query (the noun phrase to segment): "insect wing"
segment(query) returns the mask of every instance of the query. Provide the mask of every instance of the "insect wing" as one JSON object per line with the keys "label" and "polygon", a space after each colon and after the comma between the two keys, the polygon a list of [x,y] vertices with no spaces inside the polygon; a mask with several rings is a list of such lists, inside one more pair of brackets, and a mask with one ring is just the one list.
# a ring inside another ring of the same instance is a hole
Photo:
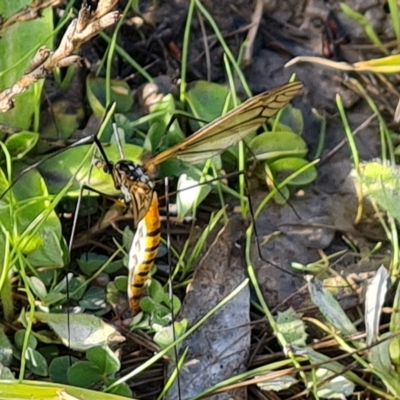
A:
{"label": "insect wing", "polygon": [[248,100],[244,103],[216,120],[206,125],[184,141],[161,153],[145,163],[145,166],[150,165],[156,165],[172,157],[175,157],[185,162],[196,163],[219,154],[228,148],[234,145],[256,130],[269,118],[273,116],[281,109],[300,91],[303,85],[300,81],[286,84],[267,92],[262,93]]}

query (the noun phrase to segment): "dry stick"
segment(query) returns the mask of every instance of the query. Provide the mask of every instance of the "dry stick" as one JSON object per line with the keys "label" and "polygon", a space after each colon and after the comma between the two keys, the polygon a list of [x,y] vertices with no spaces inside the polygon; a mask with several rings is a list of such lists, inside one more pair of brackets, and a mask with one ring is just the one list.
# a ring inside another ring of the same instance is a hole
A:
{"label": "dry stick", "polygon": [[4,20],[0,21],[0,30],[3,30],[18,22],[25,22],[33,20],[38,18],[42,16],[42,11],[49,7],[54,7],[62,4],[64,0],[48,0],[50,1],[39,3],[43,0],[33,0],[31,4],[20,9],[16,13]]}
{"label": "dry stick", "polygon": [[63,37],[58,48],[54,52],[44,47],[39,49],[33,58],[24,75],[9,88],[0,93],[0,112],[6,112],[13,108],[14,102],[13,98],[17,95],[25,91],[31,85],[41,79],[45,79],[51,72],[55,68],[68,66],[79,61],[80,57],[73,54],[81,45],[109,26],[113,25],[120,17],[119,11],[108,12],[114,7],[116,0],[100,0],[96,12],[92,13],[90,7],[83,5],[79,12],[78,17],[72,20]]}
{"label": "dry stick", "polygon": [[[361,349],[356,349],[340,355],[331,358],[325,361],[314,363],[297,368],[292,367],[277,371],[271,372],[268,376],[264,374],[238,383],[226,386],[223,388],[219,388],[212,392],[214,394],[237,388],[243,387],[278,378],[279,377],[288,375],[302,371],[311,371],[316,368],[345,359],[354,354],[362,355],[367,353],[369,349],[378,345],[386,341],[391,340],[399,336],[399,333],[395,333],[387,337]],[[301,392],[289,398],[292,399],[299,398],[300,395],[304,395],[309,393],[309,389],[306,389]],[[341,371],[332,376],[337,376],[342,374],[342,371],[348,371],[345,367]],[[363,387],[373,389],[372,385],[367,383],[367,385],[363,385]],[[385,392],[379,390],[374,391],[384,396]],[[360,384],[364,382],[361,379],[355,382]],[[383,398],[390,398],[389,395]],[[349,338],[353,336],[352,334]]]}
{"label": "dry stick", "polygon": [[[382,105],[389,113],[393,115],[395,111],[390,103],[389,99],[387,98],[389,94],[393,95],[397,98],[399,98],[399,93],[395,90],[393,86],[383,74],[374,74],[370,73],[368,74],[359,74],[359,76],[362,81],[362,85],[370,96],[378,98]],[[350,84],[348,80],[339,80],[342,84],[354,92],[354,84]],[[382,88],[379,84],[380,81],[385,87]],[[364,98],[364,96],[360,94],[358,90],[355,91]]]}
{"label": "dry stick", "polygon": [[245,47],[245,51],[243,59],[243,65],[246,66],[250,65],[252,60],[252,55],[253,51],[254,43],[260,24],[262,16],[263,10],[263,0],[257,0],[256,5],[254,12],[252,16],[252,21],[251,26],[248,32],[246,41],[248,42]]}

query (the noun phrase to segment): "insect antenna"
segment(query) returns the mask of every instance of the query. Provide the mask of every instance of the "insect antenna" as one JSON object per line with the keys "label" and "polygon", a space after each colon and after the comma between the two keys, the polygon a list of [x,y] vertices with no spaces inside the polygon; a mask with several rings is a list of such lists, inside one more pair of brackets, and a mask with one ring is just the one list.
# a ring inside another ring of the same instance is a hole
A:
{"label": "insect antenna", "polygon": [[85,144],[95,143],[108,169],[112,168],[112,164],[109,160],[98,137],[100,137],[110,120],[115,108],[115,102],[106,108],[104,118],[99,129],[98,134],[92,135],[87,136],[78,140],[62,149],[49,154],[44,158],[35,162],[27,167],[20,171],[17,177],[12,181],[7,189],[0,194],[0,200],[2,200],[9,191],[13,188],[16,183],[28,173],[38,167],[45,162],[73,148],[78,147]]}
{"label": "insect antenna", "polygon": [[19,172],[18,176],[12,181],[7,189],[0,194],[0,200],[2,200],[9,191],[13,188],[16,183],[28,173],[38,167],[45,162],[51,159],[72,148],[80,146],[84,144],[92,143],[94,139],[90,136],[80,139],[64,148],[60,150],[50,154],[46,157],[32,164]]}
{"label": "insect antenna", "polygon": [[[96,150],[100,152],[102,158],[108,170],[111,171],[113,167],[113,165],[109,160],[104,150],[103,146],[98,138],[102,135],[111,119],[115,109],[116,103],[113,103],[106,108],[104,117],[97,133],[90,137],[91,141],[96,145]],[[103,193],[93,188],[86,184],[82,184],[80,189],[80,193],[75,210],[68,248],[70,253],[71,253],[73,241],[75,235],[79,212],[81,205],[83,194],[83,192],[85,189],[101,195],[105,195]],[[91,167],[89,171],[89,183],[90,181],[90,177],[94,162],[91,162]]]}
{"label": "insect antenna", "polygon": [[124,158],[124,154],[123,152],[122,145],[118,129],[117,125],[114,119],[113,120],[112,124],[113,130],[113,134],[116,140],[120,157],[122,159]]}

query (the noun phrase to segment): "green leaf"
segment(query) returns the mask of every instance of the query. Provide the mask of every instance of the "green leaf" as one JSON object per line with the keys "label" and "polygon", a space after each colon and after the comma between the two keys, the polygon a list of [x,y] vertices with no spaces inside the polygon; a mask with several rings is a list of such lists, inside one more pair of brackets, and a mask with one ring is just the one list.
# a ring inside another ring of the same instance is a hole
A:
{"label": "green leaf", "polygon": [[88,360],[95,364],[103,374],[109,375],[115,373],[119,371],[121,366],[118,358],[111,350],[108,346],[98,346],[88,350],[86,355]]}
{"label": "green leaf", "polygon": [[104,264],[107,261],[108,257],[95,253],[83,253],[77,261],[78,265],[80,269],[85,275],[90,276],[92,275],[100,269]]}
{"label": "green leaf", "polygon": [[369,163],[365,163],[362,167],[361,179],[364,187],[371,198],[378,203],[378,205],[389,213],[394,218],[398,221],[400,221],[400,204],[399,197],[400,189],[399,168],[395,166],[383,165],[377,162],[371,162]]}
{"label": "green leaf", "polygon": [[[154,342],[159,345],[161,349],[165,349],[167,347],[186,332],[188,321],[187,319],[183,319],[182,321],[178,322],[174,322],[174,326],[171,325],[163,328],[155,334],[154,338]],[[174,359],[175,350],[171,349],[169,353],[168,353],[170,357]]]}
{"label": "green leaf", "polygon": [[65,299],[65,295],[61,293],[52,292],[47,295],[46,296],[43,300],[44,305],[49,306],[60,302]]}
{"label": "green leaf", "polygon": [[3,367],[5,366],[0,365],[0,380],[5,380],[5,381],[9,380],[13,381],[15,378],[15,377],[12,372],[8,367]]}
{"label": "green leaf", "polygon": [[[290,157],[286,157],[269,163],[269,167],[274,177],[278,182],[282,181],[289,176],[295,172],[309,164],[308,161],[300,158]],[[289,186],[302,186],[307,185],[314,181],[317,177],[317,169],[313,166],[294,178],[290,180],[287,184]]]}
{"label": "green leaf", "polygon": [[306,346],[306,341],[307,335],[305,330],[305,326],[302,320],[300,315],[298,314],[290,307],[290,308],[283,312],[278,312],[276,324],[278,332],[282,334],[288,344],[293,345],[298,347],[302,347]]}
{"label": "green leaf", "polygon": [[41,299],[43,301],[47,295],[47,291],[45,286],[43,282],[38,278],[34,276],[28,278],[30,283],[30,286],[35,295]]}
{"label": "green leaf", "polygon": [[[58,347],[55,345],[47,345],[39,348],[38,350],[43,356],[46,360],[48,364],[54,359],[59,356],[60,352]],[[35,331],[35,335],[36,337],[40,342],[40,339]],[[40,338],[44,336],[40,334]]]}
{"label": "green leaf", "polygon": [[40,312],[36,312],[35,317],[40,321],[49,325],[65,345],[70,346],[73,350],[84,351],[96,346],[109,344],[114,342],[118,343],[125,340],[114,327],[104,322],[99,318],[93,315],[71,314],[68,316],[64,314],[48,314]]}
{"label": "green leaf", "polygon": [[[105,113],[106,97],[106,82],[105,78],[89,76],[86,81],[87,94],[90,105],[94,113],[98,116],[102,117]],[[133,96],[130,88],[126,81],[114,79],[110,81],[111,88],[110,95],[110,103],[116,102],[116,106],[115,113],[126,113],[132,108],[133,102]]]}
{"label": "green leaf", "polygon": [[[290,375],[286,375],[278,377],[273,378],[274,372],[268,372],[261,375],[255,375],[255,379],[260,382],[256,384],[261,390],[268,391],[273,391],[278,392],[282,390],[287,390],[292,386],[298,383],[298,380],[294,376]],[[264,379],[269,376],[271,377],[266,380]]]}
{"label": "green leaf", "polygon": [[85,293],[82,299],[79,303],[82,308],[92,310],[97,310],[106,308],[105,297],[106,299],[106,293],[105,289],[98,287],[90,287]]}
{"label": "green leaf", "polygon": [[132,331],[139,329],[145,329],[145,330],[149,329],[150,325],[150,315],[147,314],[142,311],[135,315],[130,324],[129,327]]}
{"label": "green leaf", "polygon": [[[83,253],[77,261],[79,267],[83,273],[88,276],[92,276],[96,272],[108,261],[109,257],[95,253],[91,252],[86,252],[88,253]],[[117,271],[122,268],[123,268],[123,264],[121,260],[117,260],[108,264],[104,271],[108,273],[113,273]]]}
{"label": "green leaf", "polygon": [[61,356],[53,359],[49,367],[49,375],[52,382],[56,383],[65,384],[69,383],[67,375],[69,370],[74,363],[78,362],[78,359],[74,357],[65,355],[67,356]]}
{"label": "green leaf", "polygon": [[[48,197],[47,189],[41,176],[36,170],[32,170],[20,178],[14,185],[11,192],[2,200],[11,208],[14,218],[10,220],[10,211],[7,207],[0,211],[0,218],[3,224],[11,231],[21,234],[29,227],[32,229],[32,222],[44,212],[49,214],[45,220],[41,222],[41,229],[49,228],[55,232],[57,237],[61,239],[61,225],[54,211],[49,212]],[[33,237],[27,238],[25,253],[32,251],[32,246],[30,243]],[[10,201],[10,196],[13,194],[17,203]],[[19,169],[14,166],[13,172],[17,173]],[[12,227],[7,225],[12,223]]]}
{"label": "green leaf", "polygon": [[[12,188],[12,192],[15,196],[17,201],[22,203],[35,197],[40,197],[40,201],[29,203],[37,206],[41,205],[40,211],[42,211],[45,200],[45,197],[47,200],[48,192],[45,183],[41,175],[34,169],[19,177],[19,174],[27,165],[20,162],[14,162],[13,165],[13,176],[20,179],[14,184]],[[29,209],[25,211],[28,211],[33,212]]]}
{"label": "green leaf", "polygon": [[114,280],[114,284],[117,289],[118,290],[122,292],[126,293],[127,289],[127,276],[117,276]]}
{"label": "green leaf", "polygon": [[390,390],[393,395],[397,396],[398,393],[400,393],[400,385],[398,372],[393,367],[391,353],[392,347],[390,343],[397,338],[393,338],[392,340],[387,340],[392,333],[386,332],[380,338],[382,341],[373,345],[368,353],[367,357],[372,369],[383,381],[386,387]]}
{"label": "green leaf", "polygon": [[[47,265],[63,265],[63,253],[59,249],[57,255],[57,244],[61,237],[61,224],[55,212],[49,208],[49,203],[45,198],[48,194],[42,178],[36,171],[30,171],[17,182],[9,193],[3,200],[7,206],[0,209],[0,220],[6,230],[12,232],[12,243],[15,250],[27,255],[35,251],[38,251],[39,260],[36,261],[33,255],[32,262],[35,266],[37,261],[40,266]],[[52,242],[46,242],[45,238],[50,237],[54,239]],[[46,256],[43,256],[43,251]],[[42,247],[46,244],[45,248]]]}
{"label": "green leaf", "polygon": [[0,326],[0,365],[7,367],[9,366],[12,360],[13,353],[13,349],[11,344],[2,326]]}
{"label": "green leaf", "polygon": [[[3,90],[12,86],[18,79],[22,77],[36,50],[41,46],[45,46],[49,48],[53,48],[53,11],[51,7],[46,7],[41,14],[41,18],[36,18],[30,21],[15,24],[2,31],[2,40],[0,40],[0,64],[1,68],[0,81],[0,86]],[[24,92],[15,97],[15,101],[14,108],[6,113],[0,113],[0,122],[21,129],[29,129],[31,125],[33,115],[39,104],[41,88],[45,80],[41,80],[34,85],[32,85]],[[7,18],[13,15],[19,10],[31,3],[29,0],[0,1],[0,15]]]}
{"label": "green leaf", "polygon": [[161,303],[162,302],[164,298],[165,292],[161,283],[154,279],[152,279],[148,289],[149,294],[155,302]]}
{"label": "green leaf", "polygon": [[[82,161],[89,151],[93,151],[94,147],[91,145],[83,145],[71,148],[50,159],[43,162],[38,168],[43,177],[46,181],[48,188],[50,194],[58,194],[65,186],[74,175],[75,177],[72,185],[67,193],[68,196],[78,197],[80,193],[80,185],[85,183],[99,191],[108,195],[120,195],[120,191],[115,189],[110,175],[104,172],[102,169],[93,167],[90,156],[85,164],[80,168]],[[125,158],[133,161],[138,162],[142,153],[142,148],[134,145],[124,144],[124,154]],[[107,156],[111,161],[120,159],[119,151],[116,145],[104,146]],[[85,195],[98,196],[99,195],[89,191],[85,191]]]}
{"label": "green leaf", "polygon": [[[87,105],[77,99],[75,102],[74,95],[76,90],[76,82],[67,82],[69,77],[75,75],[79,75],[79,66],[74,64],[63,70],[63,74],[66,71],[63,82],[54,82],[52,89],[58,95],[51,98],[51,107],[43,107],[41,111],[40,120],[40,132],[41,136],[49,140],[56,140],[67,141],[83,124],[86,116],[84,107]],[[38,149],[39,153],[44,153],[53,148],[48,142],[41,141],[38,145]],[[59,73],[57,77],[62,77]],[[80,94],[77,95],[79,99]]]}
{"label": "green leaf", "polygon": [[122,239],[122,244],[124,249],[125,249],[128,253],[131,246],[133,240],[134,234],[133,230],[127,225],[124,229]]}
{"label": "green leaf", "polygon": [[[207,123],[214,120],[219,117],[224,113],[234,108],[235,105],[232,98],[229,88],[216,83],[205,81],[198,81],[188,90],[186,99],[191,111],[195,117]],[[194,132],[204,125],[192,120],[191,125]],[[239,100],[236,104],[240,104]]]}
{"label": "green leaf", "polygon": [[[69,297],[74,300],[79,301],[85,293],[86,289],[86,281],[82,276],[75,277],[70,273],[62,280],[57,284],[53,290],[53,292],[65,294],[69,293]],[[66,284],[68,279],[68,285]]]}
{"label": "green leaf", "polygon": [[123,400],[122,398],[116,395],[102,392],[69,386],[40,381],[24,381],[24,383],[20,383],[16,380],[11,381],[1,381],[2,398],[16,400],[79,400]]}
{"label": "green leaf", "polygon": [[[196,165],[189,164],[177,159],[169,159],[162,163],[160,166],[158,177],[172,177],[170,176],[181,177],[183,170],[187,176],[195,180],[199,180],[202,176],[205,179],[211,179],[211,176],[203,176],[202,169],[205,163],[200,163]],[[221,157],[216,155],[213,159],[216,166],[221,165]]]}
{"label": "green leaf", "polygon": [[[290,197],[290,191],[288,187],[286,186],[282,187],[281,187],[277,193],[273,196],[273,201],[274,199],[275,203],[282,205],[286,204],[286,203]],[[273,188],[272,186],[271,190]]]}
{"label": "green leaf", "polygon": [[55,231],[49,227],[45,227],[40,230],[43,245],[40,248],[36,249],[29,254],[27,258],[32,266],[36,267],[55,266],[64,266],[64,261],[63,252],[61,248],[59,239]]}
{"label": "green leaf", "polygon": [[191,212],[193,211],[194,207],[198,206],[211,191],[211,186],[204,184],[202,184],[198,181],[194,180],[190,178],[185,174],[181,174],[178,181],[177,188],[178,192],[177,197],[178,219],[181,220]]}
{"label": "green leaf", "polygon": [[322,285],[317,279],[313,279],[308,285],[312,301],[329,322],[345,336],[349,336],[358,332],[356,328],[342,308],[340,304],[328,290],[322,286]]}
{"label": "green leaf", "polygon": [[40,352],[29,347],[26,352],[26,356],[25,357],[27,362],[27,366],[30,371],[37,375],[42,376],[48,376],[48,365],[46,360]]}
{"label": "green leaf", "polygon": [[[0,193],[2,193],[9,187],[9,183],[3,170],[4,169],[0,169]],[[5,199],[4,197],[1,201],[2,203],[4,202],[5,204]],[[1,151],[0,154],[3,154]]]}
{"label": "green leaf", "polygon": [[170,94],[164,96],[161,100],[152,106],[149,116],[151,118],[143,146],[146,152],[151,154],[165,150],[183,140],[185,137],[177,121],[174,121],[167,131],[167,127],[171,124],[172,119],[176,117],[175,98]]}
{"label": "green leaf", "polygon": [[[60,345],[61,341],[56,337],[52,331],[43,329],[43,330],[38,331],[34,332],[33,333],[36,339],[41,343],[48,345]],[[44,348],[40,348],[41,353],[45,356],[46,360],[47,360],[46,354],[44,354],[41,350]]]}
{"label": "green leaf", "polygon": [[24,132],[16,133],[9,137],[5,142],[6,146],[8,149],[10,154],[13,159],[20,159],[24,157],[36,144],[40,135],[36,133],[26,131]]}
{"label": "green leaf", "polygon": [[67,374],[68,382],[72,385],[85,388],[89,388],[95,384],[102,381],[102,374],[100,370],[97,366],[92,363],[88,361],[78,361],[70,367]]}
{"label": "green leaf", "polygon": [[[21,329],[16,332],[14,336],[14,342],[16,346],[19,350],[22,350],[24,341],[25,339],[26,331],[25,329]],[[32,349],[36,348],[38,343],[36,339],[33,335],[29,335],[28,343],[28,347]]]}
{"label": "green leaf", "polygon": [[307,153],[308,149],[304,140],[298,135],[290,131],[277,131],[273,132],[265,132],[257,136],[250,141],[249,146],[252,155],[258,160],[266,160],[271,161],[285,157],[304,157]]}
{"label": "green leaf", "polygon": [[[112,281],[107,284],[107,291],[106,296],[107,304],[111,305],[114,309],[118,303],[120,298],[120,294],[113,281]],[[126,294],[126,289],[125,292]]]}
{"label": "green leaf", "polygon": [[165,292],[164,299],[164,304],[166,304],[167,305],[169,309],[169,313],[171,313],[171,308],[173,308],[173,311],[174,315],[178,315],[177,314],[180,310],[182,305],[181,302],[181,300],[175,295],[172,296],[172,301],[170,298],[168,294],[166,293]]}
{"label": "green leaf", "polygon": [[158,319],[158,323],[162,325],[167,325],[166,321],[160,319],[167,315],[170,315],[170,309],[168,308],[164,305],[156,301],[152,298],[150,296],[146,296],[141,299],[140,303],[140,307],[143,312],[152,315],[153,319]]}
{"label": "green leaf", "polygon": [[313,374],[309,376],[308,388],[311,389],[313,388],[313,380],[316,380],[318,382],[325,382],[321,385],[318,385],[317,392],[318,397],[326,399],[338,399],[349,398],[353,393],[355,389],[355,384],[342,375],[334,376],[335,374],[327,369],[323,368],[317,368]]}
{"label": "green leaf", "polygon": [[54,279],[54,271],[52,270],[46,270],[42,271],[37,271],[38,277],[42,283],[46,286],[48,286],[52,284]]}
{"label": "green leaf", "polygon": [[[130,398],[132,398],[133,397],[132,392],[128,385],[124,382],[113,387],[110,391],[110,393],[112,393],[116,395],[125,397]],[[108,379],[106,383],[108,385],[107,386],[114,382],[116,380],[112,380]]]}
{"label": "green leaf", "polygon": [[277,131],[292,131],[297,134],[300,135],[304,132],[304,121],[303,116],[301,110],[294,107],[290,104],[287,104],[281,112]]}

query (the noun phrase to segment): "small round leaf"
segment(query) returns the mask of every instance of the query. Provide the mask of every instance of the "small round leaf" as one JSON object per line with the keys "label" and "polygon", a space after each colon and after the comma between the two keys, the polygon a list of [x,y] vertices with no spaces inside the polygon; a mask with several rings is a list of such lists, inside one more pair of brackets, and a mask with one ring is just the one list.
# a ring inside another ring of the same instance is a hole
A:
{"label": "small round leaf", "polygon": [[[14,336],[14,342],[17,348],[21,350],[23,348],[23,344],[25,339],[26,331],[25,329],[21,329],[16,332]],[[38,343],[36,339],[33,335],[29,335],[28,346],[29,348],[34,349],[36,348]]]}
{"label": "small round leaf", "polygon": [[115,373],[119,371],[121,365],[119,360],[116,356],[111,350],[108,346],[98,346],[88,350],[86,355],[89,360],[98,367],[101,372],[107,375]]}
{"label": "small round leaf", "polygon": [[[269,166],[275,178],[279,181],[281,181],[310,163],[308,161],[300,158],[292,157],[287,157],[275,161],[269,164]],[[312,166],[306,170],[299,175],[292,179],[288,183],[289,186],[303,186],[309,184],[315,180],[317,176],[317,172],[316,167]]]}
{"label": "small round leaf", "polygon": [[305,141],[298,135],[290,131],[276,131],[274,132],[265,132],[253,138],[249,144],[252,153],[257,160],[266,160],[270,161],[284,157],[289,157],[293,156],[302,157],[306,155],[308,150]]}
{"label": "small round leaf", "polygon": [[69,369],[72,365],[78,361],[78,359],[74,357],[68,355],[59,357],[53,359],[49,367],[49,375],[52,382],[56,383],[65,384],[69,383],[67,375]]}
{"label": "small round leaf", "polygon": [[27,362],[27,366],[30,371],[35,374],[41,376],[48,376],[48,365],[46,360],[42,354],[36,350],[29,348],[28,348],[26,352],[26,356],[25,357]]}
{"label": "small round leaf", "polygon": [[98,382],[102,381],[102,375],[101,371],[98,366],[89,361],[78,361],[69,368],[67,375],[69,384],[76,386],[85,388],[89,388]]}
{"label": "small round leaf", "polygon": [[37,133],[25,131],[23,132],[17,133],[10,136],[5,142],[7,148],[12,158],[17,159],[22,159],[36,144],[38,140],[39,136]]}

